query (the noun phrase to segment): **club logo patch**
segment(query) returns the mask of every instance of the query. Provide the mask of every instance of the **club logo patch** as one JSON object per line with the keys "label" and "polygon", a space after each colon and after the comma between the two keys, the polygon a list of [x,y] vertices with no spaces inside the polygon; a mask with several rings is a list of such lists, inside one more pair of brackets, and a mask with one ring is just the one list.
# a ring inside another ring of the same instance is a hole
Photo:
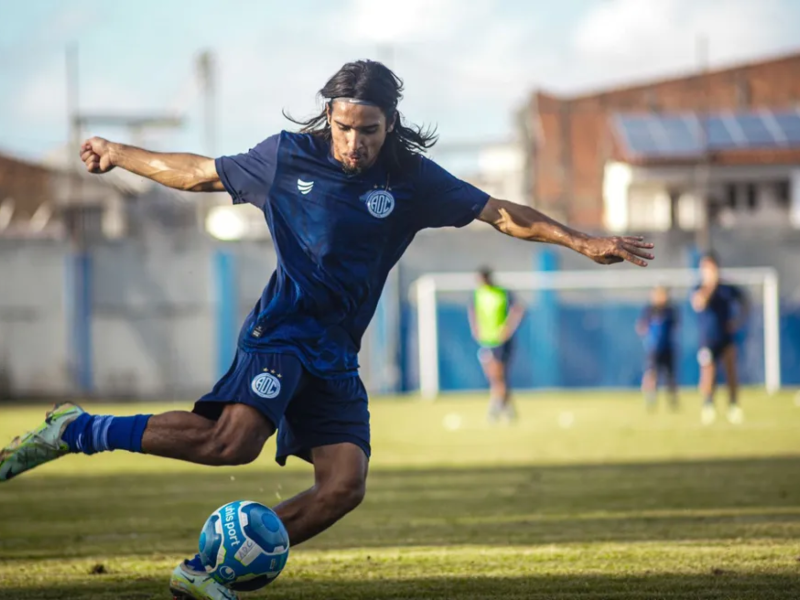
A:
{"label": "club logo patch", "polygon": [[309,194],[312,190],[314,186],[314,181],[305,181],[301,179],[297,179],[297,185],[298,191],[303,195]]}
{"label": "club logo patch", "polygon": [[281,388],[280,380],[274,374],[264,372],[258,375],[252,380],[251,387],[252,391],[261,398],[272,399],[279,395]]}
{"label": "club logo patch", "polygon": [[382,219],[390,215],[393,211],[395,207],[395,200],[392,194],[387,190],[380,189],[376,190],[372,190],[360,198],[365,202],[368,210],[372,216]]}

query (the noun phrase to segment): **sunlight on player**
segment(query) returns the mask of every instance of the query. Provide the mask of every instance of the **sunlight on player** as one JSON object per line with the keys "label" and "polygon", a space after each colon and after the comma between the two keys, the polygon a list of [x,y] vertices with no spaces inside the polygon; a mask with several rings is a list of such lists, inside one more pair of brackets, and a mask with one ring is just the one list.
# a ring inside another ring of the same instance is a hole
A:
{"label": "sunlight on player", "polygon": [[731,423],[738,424],[743,421],[743,413],[738,402],[737,350],[734,336],[743,328],[749,316],[749,302],[745,293],[738,287],[720,282],[719,261],[715,254],[708,253],[700,261],[701,284],[695,289],[691,299],[693,309],[697,312],[700,337],[700,347],[698,358],[701,370],[700,379],[700,390],[703,397],[703,405],[701,413],[701,422],[707,426],[716,420],[716,410],[714,402],[718,373],[717,366],[721,361],[726,375],[729,394],[728,418]]}
{"label": "sunlight on player", "polygon": [[[195,403],[194,410],[125,417],[91,415],[68,403],[55,408],[37,430],[14,441],[0,453],[0,480],[6,480],[65,454],[126,450],[210,465],[241,465],[257,459],[266,440],[277,432],[277,460],[281,465],[292,454],[314,464],[314,487],[275,507],[294,546],[320,533],[358,506],[364,497],[370,451],[368,398],[357,371],[360,340],[375,311],[387,275],[418,232],[426,228],[463,227],[478,218],[503,233],[523,240],[560,244],[604,265],[627,261],[646,267],[652,245],[637,237],[593,237],[565,227],[532,208],[493,198],[453,176],[421,154],[435,143],[435,135],[405,123],[397,109],[403,83],[386,66],[368,60],[345,64],[320,91],[325,108],[297,133],[283,132],[268,138],[244,154],[213,159],[191,154],[158,153],[93,137],[79,149],[88,172],[100,174],[118,167],[178,190],[229,192],[235,204],[250,203],[263,211],[277,252],[278,266],[242,328],[234,363],[210,393]],[[176,597],[212,600],[235,598],[234,593],[210,581],[196,557],[177,566],[170,584]]]}

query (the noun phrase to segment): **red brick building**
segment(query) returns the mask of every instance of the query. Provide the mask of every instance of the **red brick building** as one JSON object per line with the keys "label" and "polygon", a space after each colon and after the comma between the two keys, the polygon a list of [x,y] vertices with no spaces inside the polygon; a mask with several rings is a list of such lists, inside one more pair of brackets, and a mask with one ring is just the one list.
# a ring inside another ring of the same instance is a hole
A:
{"label": "red brick building", "polygon": [[[596,229],[608,226],[607,201],[604,197],[604,186],[609,163],[620,162],[634,166],[664,166],[667,162],[674,168],[695,168],[697,157],[673,157],[669,161],[653,156],[634,156],[620,142],[619,132],[615,130],[615,117],[621,114],[698,114],[757,111],[763,109],[796,111],[800,105],[800,53],[778,58],[682,77],[573,97],[559,97],[539,91],[532,96],[528,113],[530,188],[533,204],[578,226]],[[719,165],[800,165],[800,146],[781,144],[771,148],[733,148],[724,152],[704,153],[703,162]],[[749,188],[726,191],[721,179],[715,193],[746,196]],[[680,191],[663,184],[671,199],[673,213]],[[786,175],[781,174],[780,187]]]}
{"label": "red brick building", "polygon": [[[16,157],[0,154],[0,237],[63,237],[73,224],[101,229],[115,237],[124,233],[123,213],[124,199],[135,196],[136,188],[127,182],[129,178],[119,176],[117,171],[101,178],[87,173],[83,170],[67,170],[63,166],[30,162]],[[67,223],[67,219],[82,219],[84,224]]]}

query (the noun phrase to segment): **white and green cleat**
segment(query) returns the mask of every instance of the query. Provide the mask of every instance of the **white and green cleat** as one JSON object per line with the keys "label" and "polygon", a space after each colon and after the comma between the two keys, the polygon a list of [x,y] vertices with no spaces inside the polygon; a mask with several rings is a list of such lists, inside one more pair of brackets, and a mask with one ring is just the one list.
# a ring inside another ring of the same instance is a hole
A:
{"label": "white and green cleat", "polygon": [[7,481],[20,474],[71,452],[62,438],[65,428],[84,412],[80,407],[70,403],[64,403],[54,407],[46,416],[45,422],[33,431],[16,438],[7,446],[0,451],[0,482]]}
{"label": "white and green cleat", "polygon": [[174,600],[238,600],[238,595],[233,591],[223,586],[210,577],[204,570],[198,570],[188,561],[183,561],[172,573],[169,586]]}

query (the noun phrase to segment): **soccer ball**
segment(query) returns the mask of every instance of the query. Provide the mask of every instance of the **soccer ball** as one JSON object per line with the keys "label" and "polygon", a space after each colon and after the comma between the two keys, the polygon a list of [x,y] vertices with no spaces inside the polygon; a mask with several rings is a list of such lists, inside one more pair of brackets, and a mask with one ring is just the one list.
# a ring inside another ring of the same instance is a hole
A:
{"label": "soccer ball", "polygon": [[252,591],[265,586],[278,577],[287,562],[289,551],[289,538],[283,523],[271,509],[259,503],[250,501],[236,501],[227,504],[214,511],[204,524],[199,540],[200,558],[208,574],[217,582],[235,591]]}

